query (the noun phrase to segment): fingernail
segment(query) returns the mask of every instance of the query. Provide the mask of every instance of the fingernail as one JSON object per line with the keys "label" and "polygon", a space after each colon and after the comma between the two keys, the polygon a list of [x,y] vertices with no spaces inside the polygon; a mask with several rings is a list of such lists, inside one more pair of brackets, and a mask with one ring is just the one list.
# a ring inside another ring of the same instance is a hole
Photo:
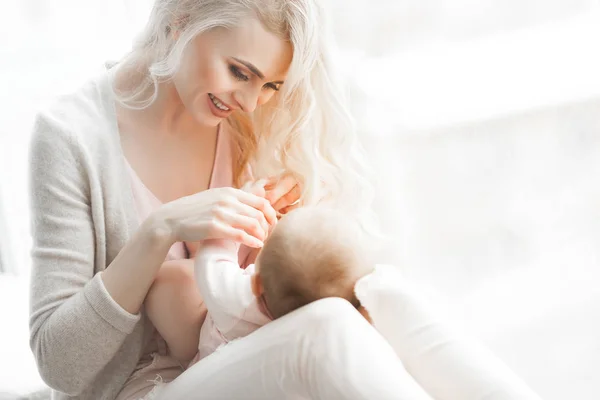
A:
{"label": "fingernail", "polygon": [[252,238],[252,242],[254,247],[257,248],[262,248],[264,244],[263,242],[255,238]]}

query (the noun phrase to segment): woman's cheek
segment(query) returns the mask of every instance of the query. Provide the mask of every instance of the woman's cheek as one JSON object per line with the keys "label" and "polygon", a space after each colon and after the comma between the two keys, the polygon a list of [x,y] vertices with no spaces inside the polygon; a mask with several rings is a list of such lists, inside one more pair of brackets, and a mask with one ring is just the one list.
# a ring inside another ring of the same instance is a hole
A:
{"label": "woman's cheek", "polygon": [[271,90],[267,90],[259,96],[258,103],[259,106],[263,105],[267,103],[273,98],[274,94],[275,93]]}
{"label": "woman's cheek", "polygon": [[[218,63],[218,65],[213,65],[213,67],[207,69],[203,77],[204,82],[206,82],[205,87],[208,89],[204,92],[218,94],[229,92],[234,89],[233,80],[227,66],[222,64],[223,63]],[[227,101],[228,99],[224,99]]]}

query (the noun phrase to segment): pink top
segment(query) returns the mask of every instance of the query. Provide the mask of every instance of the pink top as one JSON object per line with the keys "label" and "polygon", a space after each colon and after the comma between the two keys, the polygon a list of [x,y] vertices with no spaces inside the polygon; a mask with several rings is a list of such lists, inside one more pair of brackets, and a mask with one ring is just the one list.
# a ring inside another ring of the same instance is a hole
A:
{"label": "pink top", "polygon": [[[216,146],[214,162],[209,183],[209,189],[223,187],[231,187],[233,183],[233,166],[231,146],[231,138],[227,125],[224,123],[219,125]],[[126,159],[125,160],[130,177],[133,198],[139,221],[144,221],[149,215],[163,204],[144,184]],[[186,247],[183,242],[177,242],[171,248],[165,260],[174,260],[187,258],[188,254]],[[238,256],[243,269],[247,265],[246,260],[251,249],[241,246]]]}
{"label": "pink top", "polygon": [[[231,147],[231,137],[225,124],[220,124],[217,137],[214,162],[212,168],[211,176],[209,180],[209,189],[223,187],[230,187],[233,183],[233,167]],[[140,222],[144,221],[151,213],[162,205],[162,202],[146,187],[128,161],[124,159],[129,173],[130,181],[135,208]],[[183,242],[177,242],[171,247],[165,260],[173,260],[188,258],[188,252]],[[244,269],[247,265],[247,259],[251,250],[245,246],[241,246],[237,254],[239,265]],[[149,346],[145,349],[144,354],[148,354],[155,351],[155,346],[161,347],[164,340],[160,339],[158,332],[155,332],[155,338],[158,340],[150,342]]]}

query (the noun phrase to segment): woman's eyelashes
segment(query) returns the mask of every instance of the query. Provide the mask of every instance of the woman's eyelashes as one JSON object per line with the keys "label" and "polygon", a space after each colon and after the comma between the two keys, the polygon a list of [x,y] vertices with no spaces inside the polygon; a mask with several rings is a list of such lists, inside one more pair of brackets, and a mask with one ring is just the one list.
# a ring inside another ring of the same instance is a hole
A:
{"label": "woman's eyelashes", "polygon": [[247,81],[249,80],[249,77],[241,72],[241,70],[237,67],[233,65],[230,65],[229,69],[232,74],[237,80],[246,82]]}
{"label": "woman's eyelashes", "polygon": [[265,87],[271,89],[275,91],[279,91],[280,89],[280,84],[271,83],[267,83],[266,85],[265,83]]}
{"label": "woman's eyelashes", "polygon": [[[246,82],[250,80],[250,78],[242,72],[239,68],[234,65],[229,65],[229,69],[233,77],[239,81]],[[280,89],[280,84],[272,83],[268,83],[263,86],[266,88],[271,89],[275,91],[279,91]]]}

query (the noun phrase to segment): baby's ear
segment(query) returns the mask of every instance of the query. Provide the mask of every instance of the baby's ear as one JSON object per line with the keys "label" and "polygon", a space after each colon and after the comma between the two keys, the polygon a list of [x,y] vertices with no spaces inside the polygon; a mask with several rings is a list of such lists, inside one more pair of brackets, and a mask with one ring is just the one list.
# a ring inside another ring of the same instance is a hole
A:
{"label": "baby's ear", "polygon": [[358,307],[358,311],[370,324],[374,324],[372,322],[372,320],[367,310],[362,305]]}
{"label": "baby's ear", "polygon": [[255,297],[259,297],[263,295],[264,289],[262,283],[262,281],[259,273],[255,272],[251,277],[251,288],[253,293]]}

